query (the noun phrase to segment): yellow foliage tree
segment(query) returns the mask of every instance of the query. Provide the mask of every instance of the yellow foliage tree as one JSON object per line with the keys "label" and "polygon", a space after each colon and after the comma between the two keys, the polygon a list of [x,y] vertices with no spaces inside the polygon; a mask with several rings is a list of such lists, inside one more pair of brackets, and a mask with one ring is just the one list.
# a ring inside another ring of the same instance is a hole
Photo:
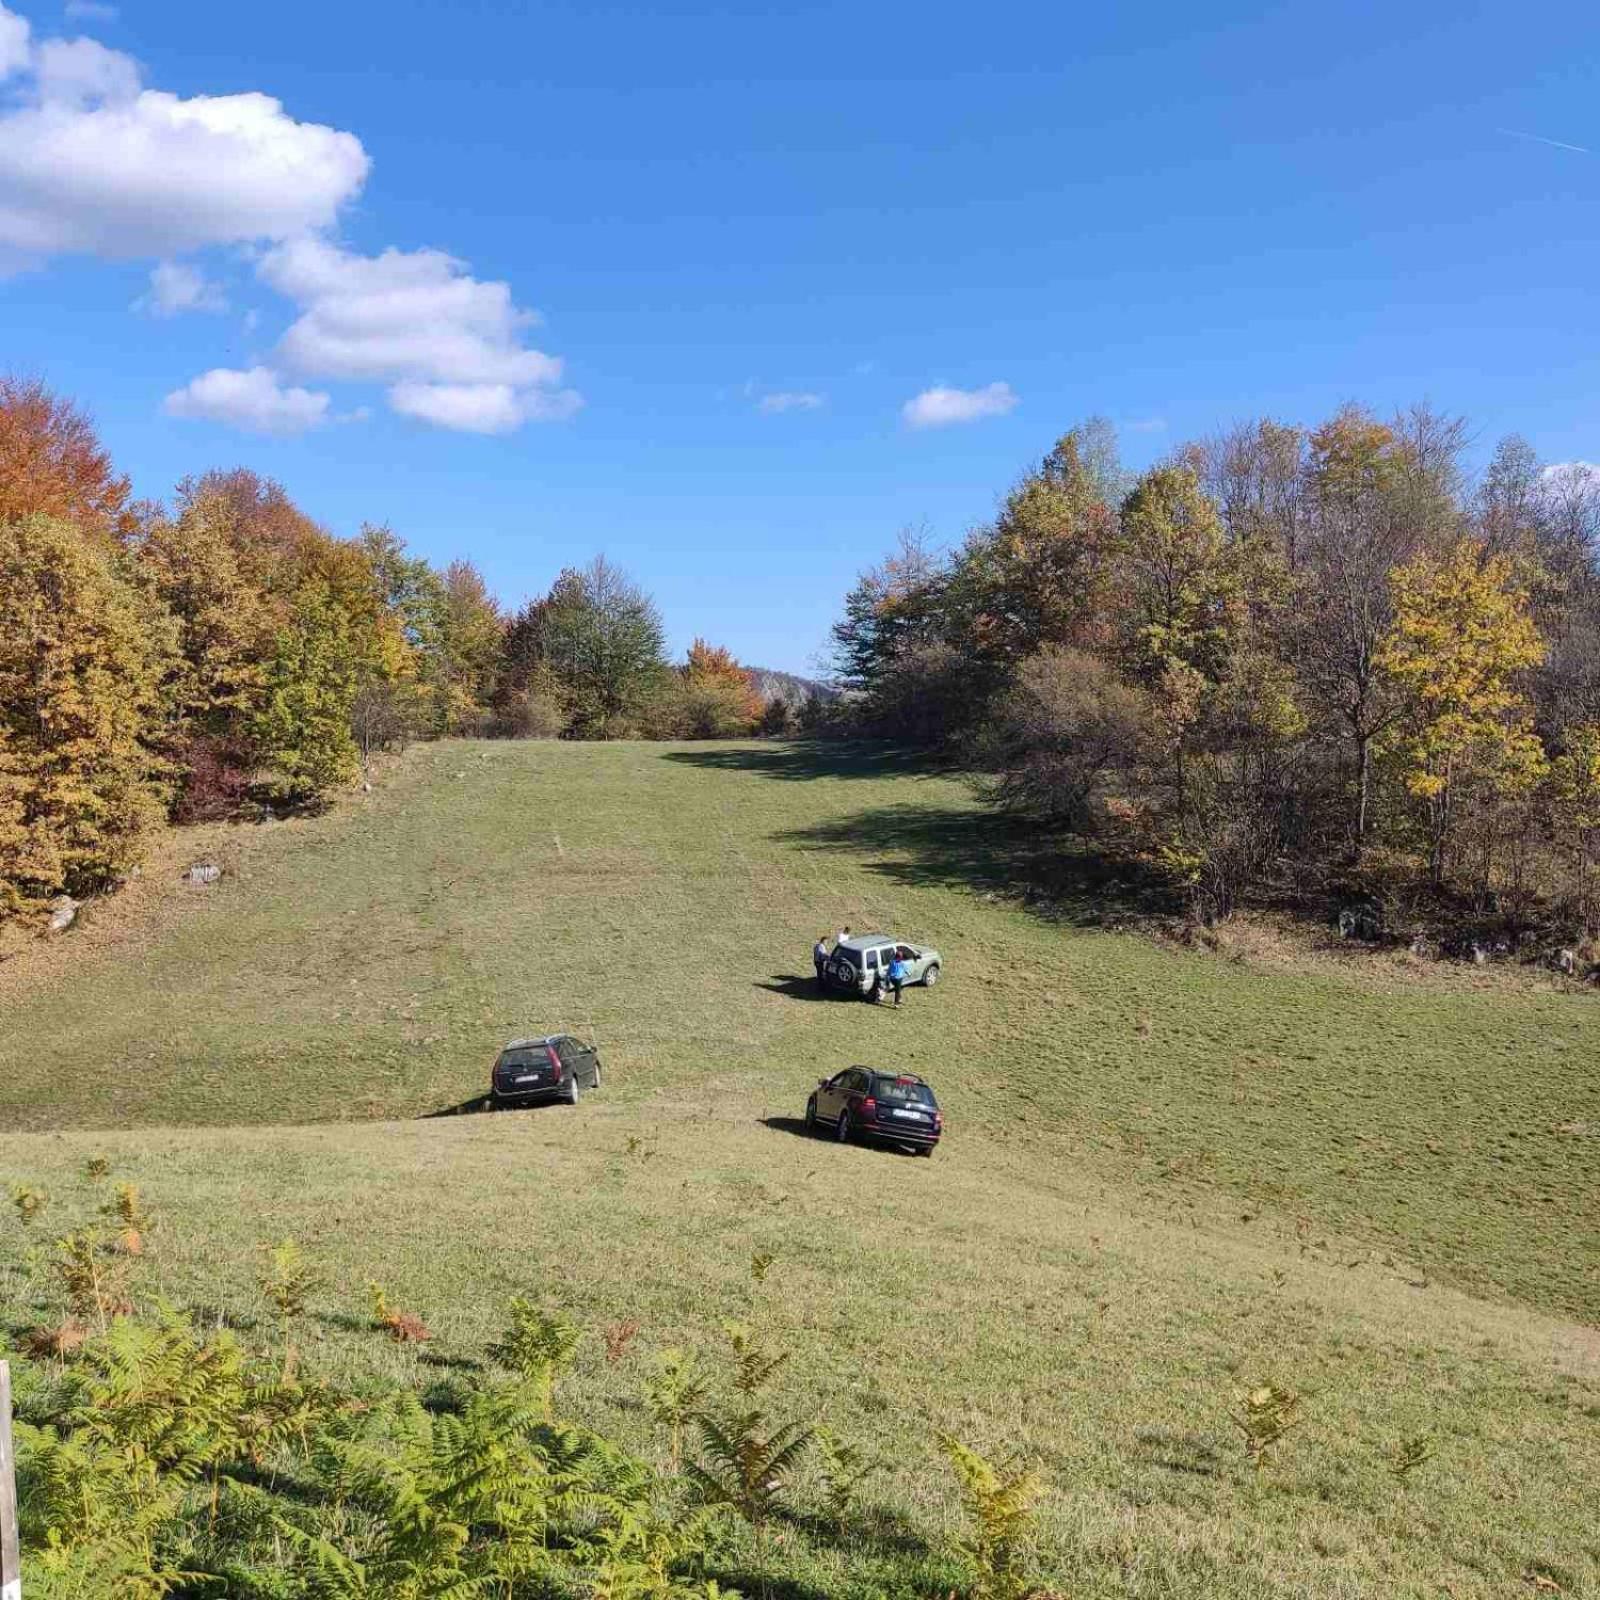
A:
{"label": "yellow foliage tree", "polygon": [[170,618],[120,575],[112,546],[67,524],[37,515],[0,526],[0,910],[24,911],[63,891],[79,895],[102,886],[138,860],[146,837],[164,818],[166,770],[157,753],[165,703],[163,689],[177,643]]}
{"label": "yellow foliage tree", "polygon": [[1398,749],[1405,788],[1426,806],[1430,839],[1430,870],[1436,882],[1442,879],[1454,824],[1457,798],[1469,785],[1481,785],[1496,800],[1524,798],[1542,778],[1547,765],[1518,679],[1545,658],[1545,644],[1531,616],[1527,592],[1510,558],[1486,555],[1473,541],[1462,539],[1436,555],[1425,552],[1392,573],[1394,618],[1375,655],[1375,665],[1396,686],[1404,706]]}

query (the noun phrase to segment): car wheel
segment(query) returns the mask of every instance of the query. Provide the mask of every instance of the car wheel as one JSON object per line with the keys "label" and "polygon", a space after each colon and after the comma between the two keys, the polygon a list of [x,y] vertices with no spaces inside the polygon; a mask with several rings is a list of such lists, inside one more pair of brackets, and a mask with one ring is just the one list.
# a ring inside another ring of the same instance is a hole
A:
{"label": "car wheel", "polygon": [[937,986],[940,976],[940,969],[937,963],[928,968],[923,980],[923,985],[927,987]]}
{"label": "car wheel", "polygon": [[580,1089],[575,1070],[569,1078],[565,1087],[564,1098],[569,1105],[575,1105],[579,1102]]}
{"label": "car wheel", "polygon": [[850,1133],[850,1120],[848,1111],[841,1112],[836,1125],[836,1140],[841,1144],[849,1142]]}
{"label": "car wheel", "polygon": [[806,1132],[814,1137],[817,1131],[816,1101],[814,1096],[807,1100],[804,1119]]}
{"label": "car wheel", "polygon": [[916,1154],[925,1158],[931,1158],[934,1153],[935,1146],[930,1145],[917,1147]]}
{"label": "car wheel", "polygon": [[600,1089],[601,1081],[601,1067],[597,1058],[594,1063],[593,1077],[591,1087],[596,1090]]}

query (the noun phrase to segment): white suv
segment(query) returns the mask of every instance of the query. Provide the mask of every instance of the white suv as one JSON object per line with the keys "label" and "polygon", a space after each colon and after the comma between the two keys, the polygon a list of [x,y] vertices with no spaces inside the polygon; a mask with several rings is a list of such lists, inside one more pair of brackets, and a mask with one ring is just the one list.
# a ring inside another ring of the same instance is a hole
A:
{"label": "white suv", "polygon": [[875,1001],[881,999],[887,985],[888,968],[897,954],[906,967],[906,983],[934,987],[942,975],[942,957],[936,949],[915,947],[882,934],[870,934],[841,941],[829,955],[825,971],[829,985],[836,990],[859,993]]}

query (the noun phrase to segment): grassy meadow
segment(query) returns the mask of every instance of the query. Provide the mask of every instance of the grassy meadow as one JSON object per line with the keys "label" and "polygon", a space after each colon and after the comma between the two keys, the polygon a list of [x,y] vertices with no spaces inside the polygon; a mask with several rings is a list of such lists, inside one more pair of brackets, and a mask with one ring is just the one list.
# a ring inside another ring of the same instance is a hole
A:
{"label": "grassy meadow", "polygon": [[[576,1414],[658,1453],[636,1395],[653,1353],[671,1343],[713,1348],[723,1316],[756,1315],[793,1348],[782,1399],[883,1456],[847,1557],[800,1522],[779,1533],[767,1589],[791,1597],[948,1594],[955,1492],[931,1442],[935,1428],[1043,1463],[1045,1560],[1060,1590],[1075,1596],[1600,1594],[1600,1005],[1589,995],[1442,975],[1406,982],[1328,963],[1256,965],[1045,918],[997,893],[1005,862],[966,786],[876,750],[766,745],[464,744],[420,747],[327,817],[181,836],[120,903],[92,906],[67,938],[0,966],[0,1176],[50,1191],[36,1239],[93,1204],[82,1164],[96,1154],[140,1187],[161,1221],[140,1272],[149,1289],[254,1328],[259,1245],[292,1233],[324,1264],[314,1360],[338,1376],[399,1369],[426,1386],[480,1356],[509,1293],[532,1290],[563,1304],[592,1331],[563,1395]],[[796,1122],[814,1078],[857,1060],[919,1070],[938,1087],[949,1136],[932,1162],[804,1139]],[[842,922],[938,944],[948,981],[893,1011],[811,995],[809,945]],[[505,1037],[559,1027],[599,1038],[607,1083],[577,1108],[468,1116]],[[1271,1380],[1301,1393],[1302,1424],[1252,1473],[1230,1416],[1238,1389]],[[0,1333],[52,1314],[52,1293],[20,1222],[0,1219]],[[420,1355],[360,1326],[369,1276],[435,1330]],[[598,1330],[633,1318],[640,1332],[620,1361],[604,1360]],[[226,869],[211,889],[180,886],[180,868],[203,854]],[[1433,1456],[1403,1478],[1391,1469],[1396,1448],[1426,1435]],[[756,1252],[776,1257],[762,1284],[748,1270]]]}

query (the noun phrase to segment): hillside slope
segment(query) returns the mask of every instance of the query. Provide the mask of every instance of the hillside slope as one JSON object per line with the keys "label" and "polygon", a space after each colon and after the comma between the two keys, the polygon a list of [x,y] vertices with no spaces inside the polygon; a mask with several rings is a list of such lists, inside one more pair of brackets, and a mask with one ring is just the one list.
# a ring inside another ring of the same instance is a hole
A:
{"label": "hillside slope", "polygon": [[[599,1037],[618,1098],[679,1097],[795,1109],[817,1073],[861,1058],[903,1063],[933,1078],[958,1130],[1000,1132],[1038,1146],[1040,1162],[1088,1163],[1110,1181],[1213,1190],[1389,1243],[1430,1269],[1554,1308],[1599,1315],[1600,1009],[1586,996],[1427,987],[1377,989],[1344,976],[1256,972],[1205,954],[1177,954],[1136,938],[1056,928],[974,893],[982,831],[965,787],[878,752],[792,746],[449,744],[416,749],[371,796],[326,819],[225,833],[222,882],[204,892],[172,887],[170,912],[43,980],[0,987],[0,1129],[285,1123],[424,1114],[478,1095],[497,1044],[530,1029],[573,1028]],[[912,992],[900,1013],[811,998],[809,945],[841,923],[891,928],[946,952],[948,983],[935,993]]]}
{"label": "hillside slope", "polygon": [[[1348,978],[1267,973],[1127,937],[1054,927],[983,896],[985,831],[964,788],[880,752],[772,746],[441,745],[414,751],[368,795],[324,819],[178,839],[140,890],[10,977],[0,1004],[0,1175],[48,1191],[46,1239],[103,1201],[84,1164],[101,1155],[157,1214],[140,1290],[264,1338],[256,1280],[262,1243],[294,1235],[321,1269],[308,1361],[342,1380],[387,1370],[426,1390],[480,1359],[511,1292],[561,1304],[591,1331],[562,1403],[647,1454],[661,1453],[637,1400],[654,1353],[678,1343],[714,1350],[722,1317],[754,1316],[792,1352],[773,1405],[829,1424],[883,1462],[843,1543],[799,1519],[773,1533],[770,1584],[737,1567],[722,1577],[791,1600],[934,1600],[951,1592],[956,1495],[931,1441],[936,1427],[1044,1467],[1044,1567],[1074,1597],[1600,1595],[1600,1339],[1591,1326],[1597,1297],[1595,1008],[1586,997],[1430,986],[1381,991]],[[937,1082],[952,1131],[932,1163],[801,1137],[795,1118],[815,1076],[854,1059],[914,1065]],[[809,942],[840,921],[896,927],[945,951],[949,982],[895,1011],[810,997]],[[606,1087],[575,1108],[435,1118],[476,1098],[493,1048],[509,1033],[558,1026],[594,1031],[605,1050]],[[0,1219],[0,1343],[62,1310],[19,1222]],[[1303,1421],[1259,1476],[1244,1464],[1231,1416],[1240,1389],[1270,1380],[1302,1394]],[[373,1338],[361,1308],[369,1276],[435,1331],[423,1350]],[[229,869],[212,890],[182,889],[176,870],[201,848]],[[1390,1470],[1401,1442],[1424,1438],[1432,1459],[1404,1480]],[[594,1335],[633,1323],[637,1341],[613,1364]],[[775,1259],[760,1285],[748,1265],[759,1251]]]}

